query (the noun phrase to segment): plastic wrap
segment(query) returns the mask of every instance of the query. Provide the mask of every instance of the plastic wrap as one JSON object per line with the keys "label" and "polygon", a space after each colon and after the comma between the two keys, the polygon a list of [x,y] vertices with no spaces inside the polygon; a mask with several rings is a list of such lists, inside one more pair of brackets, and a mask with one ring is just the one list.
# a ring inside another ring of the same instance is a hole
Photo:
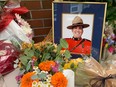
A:
{"label": "plastic wrap", "polygon": [[30,40],[25,34],[21,27],[13,20],[12,20],[8,26],[7,26],[5,30],[3,30],[0,34],[0,40],[8,39],[11,40],[15,41],[20,45],[23,41],[29,43],[30,41]]}
{"label": "plastic wrap", "polygon": [[95,59],[91,58],[89,58],[82,64],[80,64],[76,72],[76,79],[75,81],[76,85],[81,85],[83,87],[116,87],[116,66],[113,65],[113,62],[110,61],[109,64],[107,60],[107,63],[104,68],[101,64],[99,64]]}
{"label": "plastic wrap", "polygon": [[30,26],[25,20],[21,18],[22,17],[18,15],[21,14],[23,14],[29,11],[27,10],[29,9],[24,8],[26,7],[21,7],[19,2],[15,1],[17,2],[11,0],[11,1],[6,2],[6,4],[7,5],[3,6],[2,10],[3,10],[0,15],[0,73],[4,74],[3,75],[8,73],[12,71],[14,69],[13,66],[14,59],[15,61],[18,56],[18,49],[14,48],[17,46],[20,50],[22,48],[21,46],[22,42],[32,43],[31,42],[33,34],[32,30]]}
{"label": "plastic wrap", "polygon": [[13,70],[14,70],[13,64],[14,60],[16,60],[18,58],[19,52],[12,44],[10,41],[5,41],[1,40],[0,43],[0,72],[3,76],[4,75],[12,71]]}
{"label": "plastic wrap", "polygon": [[0,40],[7,40],[5,39],[11,40],[17,43],[21,46],[21,43],[24,42],[30,43],[32,39],[33,34],[32,29],[31,29],[29,24],[23,19],[22,19],[20,15],[19,17],[19,14],[23,14],[27,12],[29,12],[27,11],[29,10],[24,7],[20,7],[20,3],[16,4],[17,3],[9,3],[5,5],[3,9],[4,10],[0,15],[0,20],[1,18],[0,25]]}

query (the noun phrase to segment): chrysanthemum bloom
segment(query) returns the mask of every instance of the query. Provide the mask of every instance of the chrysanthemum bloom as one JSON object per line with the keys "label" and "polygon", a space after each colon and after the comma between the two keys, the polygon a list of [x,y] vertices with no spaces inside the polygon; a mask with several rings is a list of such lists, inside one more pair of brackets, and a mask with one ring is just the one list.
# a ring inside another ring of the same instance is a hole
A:
{"label": "chrysanthemum bloom", "polygon": [[22,44],[22,50],[26,49],[27,48],[31,48],[32,46],[32,44],[24,42]]}
{"label": "chrysanthemum bloom", "polygon": [[70,62],[71,64],[74,63],[74,65],[78,65],[79,61],[81,64],[83,62],[82,58],[77,58],[79,59],[72,59]]}
{"label": "chrysanthemum bloom", "polygon": [[64,73],[58,72],[54,74],[51,78],[51,83],[53,86],[54,87],[67,87],[67,83],[68,81],[64,75],[62,74]]}
{"label": "chrysanthemum bloom", "polygon": [[44,61],[46,62],[42,62],[38,65],[41,70],[46,71],[50,71],[53,66],[55,66],[55,62],[53,61]]}
{"label": "chrysanthemum bloom", "polygon": [[25,74],[24,75],[21,80],[21,87],[32,87],[32,82],[35,81],[31,79],[31,76],[34,75],[34,72],[29,72]]}
{"label": "chrysanthemum bloom", "polygon": [[64,66],[64,69],[69,69],[71,64],[70,63],[66,63]]}

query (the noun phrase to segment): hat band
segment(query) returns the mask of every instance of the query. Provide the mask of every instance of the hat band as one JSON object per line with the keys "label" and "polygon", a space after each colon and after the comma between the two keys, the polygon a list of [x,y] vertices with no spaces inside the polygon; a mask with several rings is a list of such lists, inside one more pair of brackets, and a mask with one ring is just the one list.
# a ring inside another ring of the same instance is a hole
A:
{"label": "hat band", "polygon": [[84,23],[75,23],[71,25],[83,24]]}

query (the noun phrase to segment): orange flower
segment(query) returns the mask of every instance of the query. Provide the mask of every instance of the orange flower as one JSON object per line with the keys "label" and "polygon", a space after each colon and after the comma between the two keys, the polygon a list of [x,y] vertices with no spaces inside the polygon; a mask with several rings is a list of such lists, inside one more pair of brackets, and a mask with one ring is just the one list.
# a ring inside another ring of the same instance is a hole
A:
{"label": "orange flower", "polygon": [[67,85],[68,80],[66,78],[63,74],[64,73],[58,72],[54,74],[51,79],[51,83],[53,86],[54,87],[66,87]]}
{"label": "orange flower", "polygon": [[46,71],[50,71],[52,66],[54,67],[55,66],[55,62],[53,61],[44,61],[46,62],[42,62],[38,65],[41,70]]}
{"label": "orange flower", "polygon": [[29,72],[25,74],[24,75],[21,80],[21,87],[32,87],[32,82],[35,81],[31,79],[31,76],[34,75],[34,72]]}

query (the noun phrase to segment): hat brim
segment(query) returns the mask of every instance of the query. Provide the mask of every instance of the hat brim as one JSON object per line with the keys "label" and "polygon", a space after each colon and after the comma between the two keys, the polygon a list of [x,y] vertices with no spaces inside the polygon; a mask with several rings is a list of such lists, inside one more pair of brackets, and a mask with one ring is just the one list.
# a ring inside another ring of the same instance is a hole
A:
{"label": "hat brim", "polygon": [[89,24],[74,24],[76,25],[71,25],[66,28],[71,29],[72,29],[77,26],[83,26],[81,27],[85,28],[89,27]]}

